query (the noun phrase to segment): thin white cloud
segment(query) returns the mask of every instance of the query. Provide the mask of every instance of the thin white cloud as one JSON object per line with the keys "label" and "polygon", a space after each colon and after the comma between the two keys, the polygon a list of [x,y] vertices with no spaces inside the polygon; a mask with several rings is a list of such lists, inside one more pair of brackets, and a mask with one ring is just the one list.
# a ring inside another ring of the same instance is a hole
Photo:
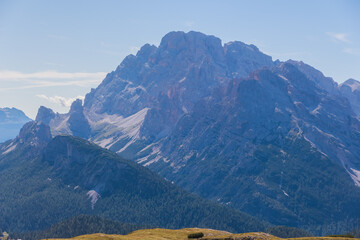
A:
{"label": "thin white cloud", "polygon": [[50,66],[60,67],[64,67],[64,65],[58,63],[50,62],[46,62],[43,64]]}
{"label": "thin white cloud", "polygon": [[360,56],[360,49],[354,48],[346,48],[345,47],[344,52],[349,54],[354,55]]}
{"label": "thin white cloud", "polygon": [[69,73],[65,72],[49,71],[40,72],[32,73],[26,73],[18,72],[14,71],[0,70],[0,79],[65,79],[86,78],[103,78],[106,74],[105,72],[101,72],[89,73],[83,72]]}
{"label": "thin white cloud", "polygon": [[195,22],[193,21],[185,21],[184,25],[187,27],[193,27],[195,24]]}
{"label": "thin white cloud", "polygon": [[84,96],[78,96],[74,98],[67,98],[60,96],[58,96],[50,97],[43,94],[38,94],[37,97],[44,99],[52,103],[54,103],[60,105],[64,107],[70,107],[73,101],[76,101],[74,100],[79,99],[84,100]]}
{"label": "thin white cloud", "polygon": [[69,37],[62,35],[54,34],[50,34],[46,36],[51,39],[59,40],[63,41],[64,40],[68,40],[69,38]]}
{"label": "thin white cloud", "polygon": [[102,81],[98,80],[89,80],[85,81],[71,81],[61,82],[41,81],[25,81],[30,83],[28,85],[24,85],[22,84],[18,86],[12,87],[0,87],[0,91],[16,90],[25,89],[40,88],[49,87],[68,86],[88,87],[92,87],[93,86],[95,87]]}
{"label": "thin white cloud", "polygon": [[70,73],[64,72],[48,71],[32,73],[26,73],[18,72],[14,71],[0,70],[0,83],[3,83],[0,86],[0,91],[14,90],[21,89],[39,88],[46,87],[69,86],[90,87],[94,87],[98,85],[104,78],[107,74],[105,72],[101,72],[89,73],[84,72]]}
{"label": "thin white cloud", "polygon": [[338,41],[345,43],[349,43],[351,42],[348,38],[348,34],[344,33],[339,33],[327,32],[326,34],[332,38],[333,40]]}

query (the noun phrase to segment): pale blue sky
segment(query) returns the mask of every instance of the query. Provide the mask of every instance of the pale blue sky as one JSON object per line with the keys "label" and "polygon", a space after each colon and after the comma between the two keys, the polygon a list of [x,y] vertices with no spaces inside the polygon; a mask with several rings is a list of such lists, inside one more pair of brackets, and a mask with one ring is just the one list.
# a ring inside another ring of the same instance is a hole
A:
{"label": "pale blue sky", "polygon": [[187,31],[193,30],[217,36],[224,42],[236,40],[255,45],[275,59],[285,60],[290,59],[301,60],[317,68],[340,83],[351,77],[360,80],[360,1],[355,0],[333,1],[329,0],[305,1],[290,0],[212,1],[148,1],[89,1],[1,0],[0,5],[0,107],[18,107],[33,119],[39,106],[44,105],[52,108],[56,111],[66,112],[72,99],[84,95],[99,84],[106,73],[115,69],[126,55],[134,53],[145,43],[158,45],[162,37],[170,31],[178,30]]}

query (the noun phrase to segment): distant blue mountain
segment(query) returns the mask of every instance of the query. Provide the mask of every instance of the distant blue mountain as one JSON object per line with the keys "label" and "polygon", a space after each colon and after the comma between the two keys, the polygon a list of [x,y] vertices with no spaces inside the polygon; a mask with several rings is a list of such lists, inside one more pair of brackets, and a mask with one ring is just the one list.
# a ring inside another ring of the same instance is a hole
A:
{"label": "distant blue mountain", "polygon": [[18,135],[19,131],[24,124],[32,120],[24,114],[24,112],[15,108],[0,108],[0,142],[3,142],[14,138]]}

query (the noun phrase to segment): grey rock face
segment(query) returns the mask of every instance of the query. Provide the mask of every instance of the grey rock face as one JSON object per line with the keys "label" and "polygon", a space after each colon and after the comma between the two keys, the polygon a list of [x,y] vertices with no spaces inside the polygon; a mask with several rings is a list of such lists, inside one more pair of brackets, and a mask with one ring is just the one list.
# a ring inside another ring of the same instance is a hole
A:
{"label": "grey rock face", "polygon": [[360,82],[354,79],[349,79],[343,83],[339,85],[330,77],[326,77],[318,70],[306,64],[301,61],[300,62],[291,60],[286,61],[293,65],[310,79],[316,83],[321,88],[325,90],[329,93],[333,95],[341,96],[347,99],[350,103],[353,111],[359,116],[360,114]]}
{"label": "grey rock face", "polygon": [[[238,152],[245,146],[250,147],[241,151],[238,158],[263,141],[271,141],[288,136],[304,137],[319,150],[330,156],[342,166],[359,168],[359,161],[354,159],[360,159],[357,150],[352,151],[353,157],[341,158],[337,157],[338,148],[332,148],[335,143],[343,149],[352,148],[359,140],[354,133],[359,131],[360,127],[358,118],[352,113],[351,106],[340,96],[332,96],[318,86],[290,64],[284,64],[272,71],[264,70],[256,72],[248,79],[234,80],[225,89],[221,89],[210,98],[199,102],[195,110],[186,115],[179,121],[175,130],[163,144],[163,154],[177,161],[185,161],[186,157],[179,154],[178,146],[185,147],[180,151],[185,154],[209,147],[220,146],[215,152],[224,156],[227,144],[231,145],[233,141],[240,143],[236,148]],[[207,131],[214,123],[217,130],[215,134],[216,138],[203,136],[202,131]],[[186,163],[173,163],[174,169],[178,165],[182,166]],[[330,143],[326,141],[329,137],[333,139]],[[219,143],[226,143],[225,147]],[[229,153],[233,154],[231,147]],[[171,157],[171,153],[177,155]],[[320,141],[321,137],[325,140]]]}
{"label": "grey rock face", "polygon": [[260,68],[274,66],[274,64],[271,57],[264,54],[259,54],[259,50],[256,46],[252,45],[248,45],[238,41],[230,42],[224,45],[224,49],[226,56],[226,60],[228,68],[229,73],[233,77],[245,77],[251,72]]}
{"label": "grey rock face", "polygon": [[[323,223],[336,220],[324,219],[317,212],[338,215],[339,219],[350,216],[356,217],[360,210],[351,203],[346,203],[353,206],[353,210],[344,215],[345,209],[335,214],[336,210],[326,210],[336,205],[339,209],[343,209],[335,199],[343,195],[343,190],[354,192],[356,200],[360,197],[358,172],[360,161],[359,149],[360,139],[360,121],[352,111],[348,101],[342,97],[330,94],[292,65],[285,63],[271,70],[260,70],[255,72],[248,78],[232,80],[227,87],[217,89],[211,96],[198,102],[192,111],[182,117],[168,137],[160,143],[157,155],[164,158],[152,156],[141,162],[189,190],[198,193],[205,197],[220,201],[266,219],[276,224],[302,225]],[[298,208],[301,197],[307,198],[305,206]],[[323,182],[320,188],[312,189],[315,182]],[[303,180],[298,174],[304,174],[307,178]],[[332,193],[323,201],[322,197],[328,194]],[[300,187],[302,197],[298,196]],[[316,207],[311,206],[317,201]]]}
{"label": "grey rock face", "polygon": [[68,120],[69,128],[75,137],[76,136],[81,137],[87,139],[90,135],[90,126],[83,112],[82,100],[78,99],[72,103],[69,113],[69,118]]}
{"label": "grey rock face", "polygon": [[47,144],[51,139],[52,137],[51,135],[49,126],[45,125],[45,124],[34,121],[33,121],[24,125],[16,139],[19,143],[28,144],[36,146],[43,146]]}
{"label": "grey rock face", "polygon": [[313,81],[317,84],[322,88],[331,94],[335,94],[337,95],[341,94],[339,92],[338,85],[333,79],[329,77],[325,77],[320,71],[314,68],[309,65],[302,62],[303,61],[298,61],[288,60],[287,63],[289,63],[293,65],[298,68],[299,71],[306,75],[309,79]]}
{"label": "grey rock face", "polygon": [[37,114],[35,121],[39,122],[43,122],[45,124],[50,124],[50,121],[55,118],[55,114],[52,109],[44,107],[45,106],[40,106],[40,107]]}
{"label": "grey rock face", "polygon": [[147,45],[142,47],[136,56],[131,55],[125,58],[118,68],[107,76],[98,88],[91,91],[85,98],[84,111],[91,119],[93,114],[115,114],[128,117],[146,108],[151,109],[146,116],[139,135],[149,143],[159,140],[168,134],[182,115],[192,110],[197,101],[210,95],[214,88],[227,83],[235,76],[246,76],[251,72],[261,67],[272,67],[273,63],[270,57],[260,52],[255,46],[237,42],[227,44],[223,47],[220,39],[197,32],[171,32],[162,39],[159,47]]}

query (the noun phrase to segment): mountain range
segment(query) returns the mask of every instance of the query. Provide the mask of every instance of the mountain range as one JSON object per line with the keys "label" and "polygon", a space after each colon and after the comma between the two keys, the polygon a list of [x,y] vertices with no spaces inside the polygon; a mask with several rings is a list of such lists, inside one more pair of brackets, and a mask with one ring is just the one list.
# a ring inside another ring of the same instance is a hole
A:
{"label": "mountain range", "polygon": [[5,141],[8,140],[15,138],[19,132],[19,131],[23,125],[27,122],[31,121],[31,119],[26,116],[22,111],[15,108],[0,108],[0,143]]}
{"label": "mountain range", "polygon": [[[127,56],[115,70],[107,75],[101,84],[86,95],[84,102],[76,99],[67,114],[59,114],[46,107],[40,107],[36,119],[37,126],[50,126],[47,135],[58,136],[49,142],[43,150],[29,150],[22,153],[34,156],[44,155],[51,170],[47,173],[71,186],[81,182],[83,187],[82,199],[88,193],[92,200],[98,195],[105,196],[117,191],[112,179],[117,175],[116,167],[110,164],[103,176],[106,184],[95,184],[97,167],[80,162],[72,165],[65,153],[70,151],[68,147],[80,143],[97,148],[77,137],[84,138],[115,153],[123,159],[129,159],[127,165],[138,163],[153,170],[169,181],[201,196],[276,224],[304,227],[318,233],[334,232],[357,227],[360,219],[360,133],[359,82],[352,78],[339,85],[333,80],[305,63],[291,60],[284,62],[274,61],[255,46],[236,41],[223,44],[219,38],[196,32],[171,32],[163,37],[159,46],[146,44],[134,55]],[[20,138],[2,146],[2,152],[7,156],[18,144]],[[86,151],[74,151],[74,156],[85,155],[85,159],[93,159]],[[94,199],[94,209],[101,206]],[[82,172],[96,174],[90,177]],[[111,217],[110,213],[104,217]]]}

